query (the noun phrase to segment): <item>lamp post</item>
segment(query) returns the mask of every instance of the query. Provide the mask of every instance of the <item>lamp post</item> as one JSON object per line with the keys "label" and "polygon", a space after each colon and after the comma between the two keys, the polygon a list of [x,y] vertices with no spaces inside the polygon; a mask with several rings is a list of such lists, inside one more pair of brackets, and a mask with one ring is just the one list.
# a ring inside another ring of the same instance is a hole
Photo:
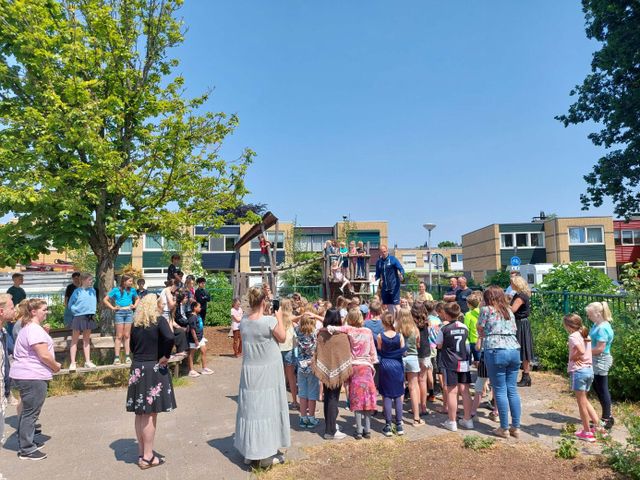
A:
{"label": "lamp post", "polygon": [[432,223],[426,223],[422,225],[428,231],[427,246],[427,255],[429,263],[429,289],[432,290],[432,265],[431,258],[430,245],[431,231],[437,226]]}

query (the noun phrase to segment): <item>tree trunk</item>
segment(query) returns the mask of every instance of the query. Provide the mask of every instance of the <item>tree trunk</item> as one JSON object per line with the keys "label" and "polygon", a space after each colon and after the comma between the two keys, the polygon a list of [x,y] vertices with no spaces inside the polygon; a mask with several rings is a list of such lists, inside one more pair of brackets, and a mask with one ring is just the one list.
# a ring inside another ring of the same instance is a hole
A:
{"label": "tree trunk", "polygon": [[114,318],[113,311],[104,306],[102,300],[114,286],[115,266],[115,256],[109,250],[99,252],[97,256],[98,258],[97,276],[98,282],[98,311],[100,314],[101,333],[110,335],[114,334]]}

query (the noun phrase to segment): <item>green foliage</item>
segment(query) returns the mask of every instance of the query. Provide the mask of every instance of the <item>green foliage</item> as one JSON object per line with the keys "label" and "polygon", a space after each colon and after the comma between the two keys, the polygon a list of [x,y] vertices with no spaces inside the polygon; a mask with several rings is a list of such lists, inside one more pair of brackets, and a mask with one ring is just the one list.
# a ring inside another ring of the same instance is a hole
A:
{"label": "green foliage", "polygon": [[579,450],[576,444],[575,434],[576,432],[576,425],[573,423],[566,423],[561,432],[561,437],[558,444],[558,447],[555,454],[556,458],[569,459],[574,459],[578,454]]}
{"label": "green foliage", "polygon": [[233,299],[233,288],[226,275],[219,271],[218,273],[209,275],[205,277],[207,279],[206,286],[207,290],[211,296],[211,300],[207,308],[207,316],[204,323],[208,326],[213,326],[220,325],[227,326],[231,324],[230,311]]}
{"label": "green foliage", "polygon": [[96,273],[98,262],[95,254],[87,244],[84,244],[69,251],[68,258],[73,263],[75,271],[83,272]]}
{"label": "green foliage", "polygon": [[64,310],[65,310],[63,298],[57,295],[52,297],[51,301],[50,301],[48,310],[49,312],[46,321],[47,325],[48,323],[52,329],[64,328]]}
{"label": "green foliage", "polygon": [[489,286],[490,285],[496,285],[502,288],[507,288],[510,284],[510,272],[506,270],[502,271],[497,271],[490,276],[485,282],[485,285]]}
{"label": "green foliage", "polygon": [[446,240],[438,243],[438,248],[448,248],[460,246],[455,242],[447,240]]}
{"label": "green foliage", "polygon": [[[609,373],[609,383],[611,394],[614,398],[621,400],[640,400],[640,385],[637,381],[638,361],[640,357],[640,322],[635,318],[630,318],[637,316],[637,312],[627,312],[627,317],[623,321],[624,316],[620,308],[613,311],[614,319],[613,327],[615,332],[615,338],[611,348],[611,353],[614,360],[613,365]],[[565,373],[568,359],[567,340],[567,334],[562,324],[563,312],[555,310],[548,305],[532,302],[532,312],[530,318],[535,350],[539,364],[542,369]],[[580,313],[588,327],[590,326],[583,309]]]}
{"label": "green foliage", "polygon": [[407,271],[409,272],[405,272],[404,279],[403,283],[406,285],[417,285],[420,283],[421,279],[420,279],[415,271]]}
{"label": "green foliage", "polygon": [[588,266],[583,262],[572,262],[574,263],[556,265],[545,277],[539,288],[548,291],[563,291],[585,293],[608,294],[612,294],[616,293],[616,288],[609,277],[601,270]]}
{"label": "green foliage", "polygon": [[235,162],[226,162],[218,156],[223,140],[235,130],[239,118],[205,110],[209,94],[185,99],[185,79],[175,72],[179,62],[168,51],[182,43],[184,27],[177,14],[183,0],[150,1],[100,0],[35,1],[2,2],[0,32],[0,199],[0,217],[11,212],[16,220],[0,226],[0,266],[26,263],[52,246],[61,250],[89,246],[97,258],[101,293],[113,284],[114,262],[124,241],[147,232],[158,233],[170,238],[179,237],[194,224],[217,228],[229,220],[227,213],[240,206],[246,191],[243,178],[254,153],[247,149]]}
{"label": "green foliage", "polygon": [[601,48],[592,55],[591,71],[585,78],[582,84],[575,87],[569,94],[578,97],[566,115],[556,116],[565,126],[593,122],[600,124],[602,128],[588,135],[593,144],[608,151],[584,178],[588,185],[586,193],[580,196],[584,209],[601,206],[606,197],[611,197],[615,206],[615,213],[619,216],[629,217],[633,213],[640,211],[640,196],[637,191],[640,168],[640,102],[638,98],[638,86],[640,82],[640,70],[638,66],[638,56],[640,41],[640,7],[637,0],[582,0],[586,21],[587,38],[596,40]]}
{"label": "green foliage", "polygon": [[612,469],[625,475],[634,480],[640,480],[640,417],[636,415],[630,415],[624,419],[624,423],[629,432],[626,443],[624,445],[618,442],[609,439],[603,449],[603,453]]}
{"label": "green foliage", "polygon": [[450,270],[449,265],[449,261],[447,257],[444,258],[443,269],[446,273],[447,272]]}
{"label": "green foliage", "polygon": [[463,444],[464,448],[471,449],[475,451],[485,450],[492,447],[495,443],[495,439],[490,437],[483,437],[476,435],[468,435],[463,438]]}
{"label": "green foliage", "polygon": [[619,280],[627,293],[634,295],[640,295],[640,260],[638,260],[634,263],[626,263],[621,266],[621,271],[619,276]]}

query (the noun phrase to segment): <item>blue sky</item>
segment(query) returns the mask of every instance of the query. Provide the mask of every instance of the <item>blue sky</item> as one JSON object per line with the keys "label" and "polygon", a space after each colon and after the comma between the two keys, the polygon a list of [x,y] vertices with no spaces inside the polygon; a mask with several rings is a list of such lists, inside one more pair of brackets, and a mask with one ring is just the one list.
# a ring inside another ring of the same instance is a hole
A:
{"label": "blue sky", "polygon": [[259,154],[247,177],[250,201],[266,203],[283,221],[295,218],[303,225],[331,225],[347,214],[354,220],[389,220],[390,243],[408,247],[424,243],[426,236],[422,223],[436,222],[433,243],[447,239],[459,241],[461,234],[494,222],[528,221],[541,210],[563,216],[611,214],[611,205],[582,213],[579,197],[586,187],[582,177],[602,154],[585,137],[594,126],[564,128],[553,116],[564,113],[571,102],[568,91],[585,77],[596,44],[586,39],[580,1],[544,0],[534,2],[500,1],[367,1],[237,0],[231,1],[187,0],[181,13],[188,28],[185,43],[173,52],[182,62],[178,70],[186,76],[189,95],[214,87],[208,109],[239,114],[240,126],[223,148],[225,158],[236,158],[245,146]]}

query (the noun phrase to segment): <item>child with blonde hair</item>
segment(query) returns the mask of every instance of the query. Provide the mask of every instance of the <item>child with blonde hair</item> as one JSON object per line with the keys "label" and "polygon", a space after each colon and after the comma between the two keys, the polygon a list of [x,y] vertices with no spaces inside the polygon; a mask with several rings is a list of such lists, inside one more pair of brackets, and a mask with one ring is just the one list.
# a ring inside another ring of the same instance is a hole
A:
{"label": "child with blonde hair", "polygon": [[575,393],[583,428],[575,433],[577,438],[591,443],[595,442],[595,433],[590,426],[590,421],[597,425],[599,420],[594,408],[588,400],[587,395],[593,382],[593,376],[591,343],[588,330],[583,324],[582,318],[576,314],[569,314],[564,317],[563,322],[565,330],[569,333],[568,346],[569,353],[567,370],[570,375],[571,388]]}
{"label": "child with blonde hair", "polygon": [[360,309],[351,309],[346,318],[348,324],[340,327],[334,326],[327,326],[328,331],[332,334],[338,332],[344,333],[348,335],[351,348],[352,362],[352,374],[349,380],[349,401],[350,409],[355,412],[356,428],[355,439],[370,438],[370,427],[371,415],[377,408],[377,392],[374,380],[374,364],[379,363],[373,338],[369,329],[363,326],[364,321]]}
{"label": "child with blonde hair", "polygon": [[298,346],[297,367],[297,379],[298,395],[300,403],[300,412],[299,427],[312,429],[317,426],[319,421],[315,416],[316,401],[320,399],[320,386],[318,378],[314,375],[311,367],[311,363],[315,353],[317,345],[316,320],[312,315],[305,313],[300,320],[299,326],[296,331]]}
{"label": "child with blonde hair", "polygon": [[589,333],[591,341],[594,377],[593,386],[602,408],[602,414],[600,425],[605,427],[608,430],[612,428],[614,424],[614,419],[611,413],[611,398],[608,385],[608,373],[612,365],[613,361],[610,351],[614,336],[613,330],[611,326],[612,316],[607,302],[594,302],[586,306],[586,312],[589,320],[594,323]]}
{"label": "child with blonde hair", "polygon": [[344,288],[350,285],[349,281],[346,277],[343,270],[344,270],[340,265],[338,260],[334,260],[331,265],[331,271],[332,277],[334,282],[341,284],[339,288],[341,292],[344,292]]}
{"label": "child with blonde hair", "polygon": [[292,400],[290,408],[294,410],[298,409],[299,405],[297,401],[297,389],[295,369],[296,361],[294,357],[294,351],[296,340],[296,336],[293,321],[293,305],[291,299],[282,299],[280,302],[280,309],[283,320],[283,324],[286,334],[284,342],[280,343],[280,347],[284,369],[286,382],[288,382]]}

